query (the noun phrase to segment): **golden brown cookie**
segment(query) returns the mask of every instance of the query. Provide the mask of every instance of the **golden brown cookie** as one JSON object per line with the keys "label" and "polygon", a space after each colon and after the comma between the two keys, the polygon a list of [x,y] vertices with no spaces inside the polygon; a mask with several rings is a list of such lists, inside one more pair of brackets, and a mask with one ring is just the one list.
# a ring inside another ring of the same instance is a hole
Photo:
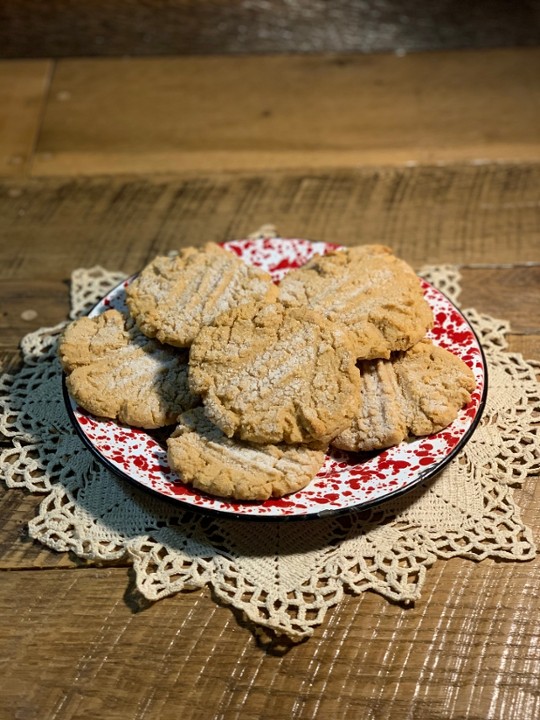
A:
{"label": "golden brown cookie", "polygon": [[394,256],[390,249],[380,245],[364,245],[313,257],[306,265],[287,274],[280,284],[280,300],[290,306],[306,305],[333,320],[339,320],[354,334],[357,357],[361,359],[388,358],[391,352],[407,349],[423,338],[433,322],[432,312],[423,295],[419,279],[409,265]]}
{"label": "golden brown cookie", "polygon": [[470,401],[475,382],[473,373],[463,361],[448,351],[424,340],[407,351],[398,353],[389,360],[365,361],[359,363],[361,375],[361,401],[352,424],[332,441],[332,445],[341,449],[353,451],[367,451],[385,448],[398,444],[410,436],[425,436],[436,432],[451,424],[460,409]]}
{"label": "golden brown cookie", "polygon": [[179,425],[167,442],[169,464],[179,475],[183,481],[199,490],[215,495],[243,500],[262,500],[272,497],[279,497],[299,490],[307,485],[320,469],[325,459],[325,451],[304,446],[278,445],[255,445],[227,438],[222,431],[209,421],[201,407],[184,413],[179,419]]}
{"label": "golden brown cookie", "polygon": [[340,324],[329,321],[320,314],[307,308],[286,308],[279,303],[267,305],[251,303],[219,316],[212,325],[202,329],[191,347],[189,380],[193,392],[202,395],[207,415],[227,436],[258,443],[284,443],[318,442],[325,443],[350,424],[358,403],[360,374],[355,366],[355,354],[347,329]]}
{"label": "golden brown cookie", "polygon": [[59,347],[60,360],[67,375],[66,383],[70,394],[80,405],[93,414],[118,420],[132,426],[146,428],[155,428],[174,423],[180,413],[201,401],[188,389],[188,353],[168,347],[148,338],[139,331],[132,319],[126,317],[116,310],[110,310],[94,318],[85,317],[75,321],[66,328]]}
{"label": "golden brown cookie", "polygon": [[189,347],[202,326],[209,324],[217,315],[244,302],[264,300],[271,301],[277,297],[278,291],[269,274],[246,264],[235,255],[212,243],[208,243],[202,248],[191,247],[181,250],[176,257],[156,257],[129,286],[126,291],[128,306],[139,327],[145,335],[156,338],[162,342],[180,347]]}

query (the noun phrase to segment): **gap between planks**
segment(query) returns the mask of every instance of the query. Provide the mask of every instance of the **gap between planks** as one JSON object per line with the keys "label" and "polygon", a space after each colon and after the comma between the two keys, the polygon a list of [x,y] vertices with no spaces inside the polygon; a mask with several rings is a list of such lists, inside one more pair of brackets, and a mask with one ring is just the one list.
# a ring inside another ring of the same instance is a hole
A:
{"label": "gap between planks", "polygon": [[31,162],[36,149],[48,99],[48,94],[52,78],[53,60],[8,60],[0,62],[0,177],[19,179],[29,176]]}
{"label": "gap between planks", "polygon": [[528,262],[498,263],[466,263],[462,264],[456,263],[456,267],[459,269],[508,269],[531,268],[540,266],[540,262],[536,261],[532,261]]}

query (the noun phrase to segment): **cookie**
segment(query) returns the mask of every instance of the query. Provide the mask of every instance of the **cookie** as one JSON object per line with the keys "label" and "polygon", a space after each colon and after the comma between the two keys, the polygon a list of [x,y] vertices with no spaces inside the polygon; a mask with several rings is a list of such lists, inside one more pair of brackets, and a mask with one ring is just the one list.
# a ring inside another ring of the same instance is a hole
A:
{"label": "cookie", "polygon": [[213,495],[241,500],[262,500],[272,497],[279,497],[299,490],[306,486],[317,473],[325,460],[325,452],[320,449],[312,449],[306,446],[276,445],[255,445],[227,438],[220,429],[208,420],[202,408],[197,408],[180,415],[178,427],[167,441],[169,464],[179,475],[183,481],[197,489]]}
{"label": "cookie", "polygon": [[334,447],[351,451],[370,451],[389,447],[398,444],[410,436],[424,436],[437,432],[450,424],[456,417],[459,410],[471,400],[471,393],[475,387],[474,375],[468,366],[458,357],[424,339],[408,351],[398,353],[389,360],[366,361],[359,363],[361,375],[361,401],[351,426],[331,441]]}
{"label": "cookie", "polygon": [[191,347],[189,379],[192,391],[202,396],[207,415],[227,436],[258,443],[325,443],[349,425],[358,403],[360,376],[355,364],[355,354],[347,329],[340,324],[331,322],[318,313],[305,307],[286,308],[280,303],[269,304],[251,303],[219,316],[212,325],[202,329]]}
{"label": "cookie", "polygon": [[363,245],[312,258],[306,265],[287,274],[280,284],[279,299],[288,306],[306,305],[332,319],[344,323],[354,336],[357,358],[362,359],[388,358],[393,351],[406,350],[422,339],[433,322],[432,311],[424,298],[419,279],[410,266],[394,256],[391,250],[381,245]]}
{"label": "cookie", "polygon": [[151,429],[174,423],[179,414],[200,402],[188,388],[188,353],[168,347],[148,338],[140,332],[132,320],[116,310],[110,310],[94,318],[85,317],[75,321],[66,328],[60,343],[59,352],[62,365],[67,375],[66,381],[69,392],[79,405],[95,415],[115,419],[132,426]]}
{"label": "cookie", "polygon": [[235,255],[212,243],[208,243],[202,248],[185,248],[176,257],[156,257],[126,289],[127,304],[142,333],[165,343],[180,347],[189,347],[202,326],[209,324],[219,314],[244,302],[261,300],[272,301],[277,297],[278,291],[269,274],[246,264]]}

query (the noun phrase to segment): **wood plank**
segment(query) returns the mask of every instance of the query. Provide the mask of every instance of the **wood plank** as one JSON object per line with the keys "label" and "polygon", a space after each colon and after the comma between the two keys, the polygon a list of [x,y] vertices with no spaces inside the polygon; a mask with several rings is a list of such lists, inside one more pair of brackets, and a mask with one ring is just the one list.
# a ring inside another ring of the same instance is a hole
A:
{"label": "wood plank", "polygon": [[3,572],[0,587],[0,649],[4,660],[0,715],[4,717],[49,717],[61,720],[107,716],[107,720],[198,719],[211,717],[286,720],[292,717],[410,717],[432,720],[447,717],[480,720],[489,717],[518,717],[522,720],[535,720],[540,710],[538,679],[540,664],[536,641],[540,630],[537,608],[540,579],[536,564],[454,561],[439,561],[429,572],[423,598],[407,610],[371,593],[346,599],[329,613],[326,624],[307,642],[281,654],[261,651],[242,622],[240,626],[230,610],[215,605],[207,591],[181,594],[150,606],[138,602],[125,569]]}
{"label": "wood plank", "polygon": [[540,265],[506,268],[462,268],[462,292],[459,302],[465,307],[475,307],[478,311],[487,313],[496,318],[504,319],[510,322],[513,334],[540,334]]}
{"label": "wood plank", "polygon": [[[185,593],[149,606],[135,591],[128,567],[89,568],[64,554],[57,554],[28,541],[23,528],[40,500],[21,491],[3,489],[0,504],[0,654],[3,659],[0,717],[130,720],[219,718],[237,720],[343,717],[483,720],[508,717],[535,720],[540,714],[538,637],[539,633],[540,558],[528,563],[438,561],[429,571],[421,599],[406,609],[371,593],[343,599],[308,643],[282,648],[262,633],[256,642],[252,627],[213,599],[209,589]],[[517,330],[510,338],[512,349],[540,359],[540,336],[534,315],[538,294],[540,165],[392,169],[307,173],[221,174],[207,177],[50,179],[0,182],[0,313],[4,343],[0,355],[10,367],[17,364],[16,339],[35,323],[63,320],[67,307],[67,279],[73,267],[97,263],[131,272],[153,255],[178,246],[245,235],[264,222],[275,221],[286,234],[351,243],[363,240],[387,242],[417,266],[427,262],[456,262],[463,265],[463,301],[489,312],[508,312]],[[517,495],[524,522],[537,529],[540,512],[540,484],[530,477]],[[39,311],[31,322],[21,317],[27,308]],[[513,267],[485,267],[486,263],[511,263]],[[498,298],[502,287],[509,300]]]}
{"label": "wood plank", "polygon": [[231,0],[227,2],[174,0],[48,0],[45,6],[38,0],[3,0],[0,10],[0,57],[32,56],[153,55],[169,54],[351,51],[374,52],[397,49],[408,52],[421,50],[470,47],[494,47],[539,44],[540,22],[536,6],[531,0],[510,5],[502,0],[478,0],[466,13],[461,3],[448,3],[443,0],[416,0],[413,10],[398,0],[360,3],[349,0],[333,0],[331,8],[323,3],[288,2],[284,0],[270,0],[254,3],[243,0]]}
{"label": "wood plank", "polygon": [[52,68],[52,62],[45,60],[0,61],[0,176],[9,177],[17,177],[25,175],[28,171],[30,157],[35,147]]}
{"label": "wood plank", "polygon": [[35,280],[31,283],[27,280],[4,281],[0,287],[0,307],[3,311],[0,315],[0,350],[16,348],[23,335],[43,327],[51,327],[67,316],[69,312],[69,292],[68,283],[60,281],[53,282],[42,280]]}
{"label": "wood plank", "polygon": [[32,169],[33,175],[50,175],[268,169],[397,164],[540,160],[540,133],[537,126],[540,113],[540,47],[476,52],[425,53],[402,57],[391,55],[212,57],[93,60],[63,60],[58,63]]}
{"label": "wood plank", "polygon": [[[508,165],[430,167],[246,174],[219,174],[191,177],[44,179],[0,184],[0,293],[4,309],[18,286],[20,299],[4,321],[24,333],[26,326],[17,319],[26,308],[46,313],[45,293],[62,296],[62,284],[76,267],[98,264],[127,273],[138,271],[152,256],[186,245],[244,237],[266,222],[274,222],[283,235],[342,243],[381,242],[392,246],[396,253],[417,267],[426,263],[527,263],[540,261],[540,164],[524,166]],[[41,281],[43,308],[27,304],[22,285],[7,285],[7,281]]]}
{"label": "wood plank", "polygon": [[[17,348],[13,347],[7,350],[0,350],[0,371],[3,373],[16,373],[22,364],[22,355]],[[18,339],[20,339],[20,335]]]}
{"label": "wood plank", "polygon": [[522,354],[525,359],[540,361],[540,336],[534,335],[518,335],[510,334],[508,338],[509,344],[509,351]]}

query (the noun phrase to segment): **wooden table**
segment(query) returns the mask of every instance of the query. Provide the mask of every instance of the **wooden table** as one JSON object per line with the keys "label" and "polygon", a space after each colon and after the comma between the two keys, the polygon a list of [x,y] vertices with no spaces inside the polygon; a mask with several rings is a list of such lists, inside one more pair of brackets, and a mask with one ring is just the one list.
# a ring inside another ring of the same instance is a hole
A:
{"label": "wooden table", "polygon": [[[285,235],[345,243],[383,241],[416,267],[426,263],[458,263],[463,277],[462,303],[511,321],[510,349],[540,359],[540,51],[531,49],[408,56],[322,56],[123,60],[5,61],[0,65],[0,350],[5,369],[18,367],[18,340],[28,331],[63,320],[68,309],[67,281],[73,268],[98,264],[130,274],[158,253],[184,245],[241,237],[269,221]],[[280,651],[264,645],[231,610],[216,603],[210,591],[187,593],[145,607],[135,602],[130,568],[121,562],[102,567],[53,552],[28,540],[25,528],[40,498],[2,487],[0,505],[0,644],[3,663],[0,718],[141,720],[179,718],[385,718],[531,720],[540,716],[540,563],[438,561],[429,572],[423,596],[408,609],[370,593],[346,597],[309,641]],[[532,476],[517,494],[525,522],[540,534],[540,486]]]}

